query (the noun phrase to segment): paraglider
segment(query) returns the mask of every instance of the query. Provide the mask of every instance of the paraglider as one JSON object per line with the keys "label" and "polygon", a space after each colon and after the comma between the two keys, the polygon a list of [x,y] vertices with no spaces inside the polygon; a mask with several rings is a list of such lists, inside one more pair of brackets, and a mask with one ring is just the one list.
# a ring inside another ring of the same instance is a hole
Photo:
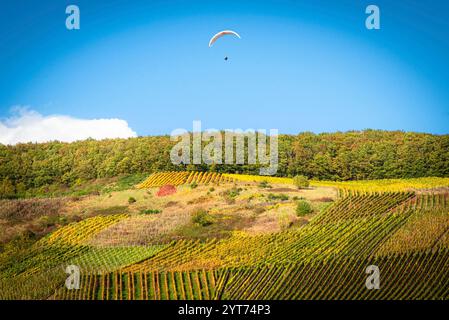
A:
{"label": "paraglider", "polygon": [[[209,47],[212,47],[215,42],[220,38],[226,35],[232,35],[237,37],[240,39],[241,39],[240,35],[236,32],[231,30],[225,30],[219,32],[212,37],[209,42]],[[227,61],[228,61],[228,56],[225,56],[224,60]]]}
{"label": "paraglider", "polygon": [[212,37],[209,42],[209,47],[213,47],[211,46],[220,38],[226,35],[232,35],[236,36],[240,39],[241,39],[240,35],[234,31],[230,30],[226,30],[219,32]]}

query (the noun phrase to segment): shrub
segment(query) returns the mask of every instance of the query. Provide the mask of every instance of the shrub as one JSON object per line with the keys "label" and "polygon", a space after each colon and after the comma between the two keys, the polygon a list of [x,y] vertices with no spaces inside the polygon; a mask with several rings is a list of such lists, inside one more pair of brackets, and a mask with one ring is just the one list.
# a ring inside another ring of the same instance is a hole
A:
{"label": "shrub", "polygon": [[62,226],[67,224],[69,222],[68,221],[67,217],[63,216],[43,216],[38,220],[39,226],[39,227],[44,228],[44,229],[56,226]]}
{"label": "shrub", "polygon": [[310,184],[308,178],[302,175],[298,175],[293,178],[293,183],[296,187],[300,189],[301,188],[305,188],[309,187]]}
{"label": "shrub", "polygon": [[240,193],[242,190],[242,188],[238,188],[234,187],[233,188],[227,191],[228,195],[233,198],[238,197],[236,196],[240,195]]}
{"label": "shrub", "polygon": [[271,185],[269,185],[268,181],[264,180],[260,182],[258,186],[260,187],[258,188],[271,188]]}
{"label": "shrub", "polygon": [[214,221],[213,217],[205,210],[203,209],[198,209],[192,213],[192,222],[196,224],[198,224],[204,227],[205,226],[211,225]]}
{"label": "shrub", "polygon": [[311,206],[307,201],[302,200],[297,202],[296,214],[299,216],[304,216],[313,212],[313,210]]}
{"label": "shrub", "polygon": [[286,212],[282,212],[280,216],[279,214],[278,221],[279,225],[283,231],[284,230],[291,228],[293,226],[293,222],[290,217]]}
{"label": "shrub", "polygon": [[233,187],[233,188],[226,190],[220,193],[221,196],[226,197],[234,198],[239,195],[242,190],[243,189],[239,188]]}
{"label": "shrub", "polygon": [[140,214],[158,214],[162,212],[161,210],[155,209],[144,209],[140,211]]}
{"label": "shrub", "polygon": [[232,204],[235,203],[235,197],[237,197],[240,193],[243,190],[240,188],[234,187],[230,189],[222,192],[219,194],[224,198],[226,203],[228,204]]}
{"label": "shrub", "polygon": [[274,194],[270,193],[268,196],[269,201],[270,200],[275,200],[286,201],[290,198],[287,195],[283,194]]}
{"label": "shrub", "polygon": [[193,189],[197,188],[198,186],[197,182],[194,181],[194,182],[190,184],[190,188]]}
{"label": "shrub", "polygon": [[209,190],[209,192],[214,192],[215,190],[214,186],[213,188],[212,186]]}
{"label": "shrub", "polygon": [[131,204],[135,203],[136,202],[138,201],[133,197],[129,197],[128,199],[128,203]]}

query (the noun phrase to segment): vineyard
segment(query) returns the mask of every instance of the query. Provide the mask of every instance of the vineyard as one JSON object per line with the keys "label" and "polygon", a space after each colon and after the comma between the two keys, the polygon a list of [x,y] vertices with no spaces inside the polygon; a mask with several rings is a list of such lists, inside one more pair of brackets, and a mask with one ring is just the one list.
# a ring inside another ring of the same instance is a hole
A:
{"label": "vineyard", "polygon": [[[395,256],[388,256],[376,259],[359,260],[347,258],[342,260],[336,259],[330,261],[311,264],[291,264],[279,266],[255,268],[244,268],[231,271],[225,289],[220,298],[231,299],[367,299],[448,299],[447,277],[448,259],[448,249],[435,252],[419,252],[414,254]],[[380,290],[367,290],[365,283],[366,276],[365,267],[374,264],[386,273],[382,279]],[[276,283],[275,288],[266,287],[266,283]]]}
{"label": "vineyard", "polygon": [[447,193],[449,186],[449,178],[429,177],[425,178],[395,179],[370,180],[337,182],[333,181],[313,181],[311,185],[318,186],[326,186],[335,187],[346,191],[371,192],[395,192],[421,190],[430,190],[440,188],[445,188]]}
{"label": "vineyard", "polygon": [[219,273],[214,271],[196,270],[195,271],[175,272],[154,272],[142,273],[116,272],[100,275],[88,274],[82,277],[81,282],[86,290],[71,290],[61,289],[56,292],[53,299],[80,299],[84,300],[88,299],[109,300],[164,300],[168,299],[179,300],[201,300],[214,299],[216,296],[217,281],[220,281]]}
{"label": "vineyard", "polygon": [[[158,243],[160,234],[169,233],[176,227],[175,221],[188,221],[188,215],[179,216],[172,210],[161,218],[120,214],[97,216],[62,227],[37,242],[19,257],[0,256],[0,298],[109,300],[210,299],[449,299],[449,193],[439,190],[421,193],[405,190],[400,191],[370,192],[363,190],[346,190],[331,204],[300,227],[280,231],[254,234],[243,231],[233,231],[229,237],[198,239],[179,239],[164,243]],[[234,176],[192,172],[171,172],[151,176],[139,186],[145,189],[155,185],[241,181]],[[68,265],[76,265],[81,269],[80,289],[69,290],[64,285],[65,277],[64,268]],[[367,276],[366,267],[376,265],[380,271],[380,290],[368,290],[365,284]],[[285,180],[271,180],[270,183],[284,184]],[[243,176],[240,180],[251,181],[251,176]]]}
{"label": "vineyard", "polygon": [[[242,182],[261,182],[265,181],[274,184],[280,184],[293,185],[293,178],[236,174],[207,172],[185,171],[180,172],[164,172],[152,174],[144,181],[136,186],[139,188],[146,188],[159,187],[167,184],[176,186],[196,182],[196,184]],[[346,193],[355,192],[373,193],[374,192],[399,192],[419,190],[430,190],[438,188],[444,188],[449,189],[449,178],[428,177],[426,178],[392,179],[353,181],[344,181],[340,182],[332,181],[311,181],[311,185],[317,187],[335,187]]]}
{"label": "vineyard", "polygon": [[290,178],[279,177],[263,176],[250,175],[236,174],[222,174],[226,177],[237,181],[248,182],[260,182],[264,181],[275,184],[292,184],[292,179]]}
{"label": "vineyard", "polygon": [[210,184],[229,183],[235,181],[226,175],[223,175],[219,173],[209,172],[198,172],[192,171],[190,172],[184,171],[180,172],[167,172],[155,173],[150,176],[144,181],[135,187],[142,189],[147,188],[158,187],[166,185],[170,185],[177,186],[185,184],[190,184],[194,183],[201,184],[205,184],[212,183]]}
{"label": "vineyard", "polygon": [[[399,214],[392,210],[395,201],[396,205],[410,197],[409,193],[397,193],[399,194],[365,196],[354,196],[342,199],[324,213],[316,218],[306,226],[297,230],[278,233],[253,236],[242,233],[238,233],[228,239],[218,241],[214,239],[205,242],[193,241],[176,241],[155,257],[126,268],[125,271],[142,272],[156,270],[171,271],[178,270],[201,269],[263,265],[269,263],[277,264],[281,263],[312,262],[332,259],[335,255],[346,256],[369,257],[374,250],[384,239],[385,235],[393,233],[401,227],[414,212],[406,209]],[[360,212],[356,209],[368,211],[372,208],[379,208],[374,210],[371,216],[361,215],[348,216],[345,208],[354,208],[354,212]],[[326,218],[329,213],[333,217],[330,221]]]}

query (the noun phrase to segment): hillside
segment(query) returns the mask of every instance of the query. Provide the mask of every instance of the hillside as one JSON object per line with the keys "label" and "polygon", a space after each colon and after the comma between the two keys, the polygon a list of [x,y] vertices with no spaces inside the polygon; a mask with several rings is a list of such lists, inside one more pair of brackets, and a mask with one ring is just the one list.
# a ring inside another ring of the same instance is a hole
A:
{"label": "hillside", "polygon": [[[52,232],[37,241],[31,239],[9,242],[0,257],[0,299],[7,299],[164,299],[449,299],[449,205],[448,180],[441,179],[438,188],[430,188],[427,180],[404,180],[399,191],[397,180],[393,185],[396,191],[378,191],[383,186],[378,182],[358,182],[359,188],[339,189],[329,185],[297,189],[287,181],[276,179],[261,181],[256,177],[231,175],[227,177],[189,173],[185,175],[190,183],[180,183],[173,194],[163,195],[158,185],[179,181],[180,174],[153,175],[135,188],[66,200],[60,207],[57,223]],[[69,265],[79,266],[81,273],[80,290],[69,290],[63,285],[67,276],[63,270]],[[380,271],[380,290],[369,290],[366,286],[366,267],[376,265]],[[64,217],[78,222],[62,223]],[[304,202],[309,209],[304,211]]]}

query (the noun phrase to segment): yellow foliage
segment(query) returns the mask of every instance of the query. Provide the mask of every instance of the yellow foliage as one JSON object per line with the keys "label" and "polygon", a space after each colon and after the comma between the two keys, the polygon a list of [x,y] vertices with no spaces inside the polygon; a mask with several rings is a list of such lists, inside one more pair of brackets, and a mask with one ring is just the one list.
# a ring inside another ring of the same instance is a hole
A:
{"label": "yellow foliage", "polygon": [[151,175],[143,182],[135,186],[140,189],[150,188],[155,187],[159,187],[165,185],[172,185],[177,186],[185,184],[190,184],[194,182],[198,184],[215,183],[221,183],[232,182],[233,180],[219,173],[211,172],[179,171],[181,172],[165,172],[155,173]]}
{"label": "yellow foliage", "polygon": [[40,240],[38,244],[43,245],[52,245],[56,244],[71,245],[77,245],[86,244],[89,239],[90,239],[99,232],[104,229],[127,217],[127,214],[114,214],[116,215],[101,216],[97,216],[78,222],[70,224],[57,230],[41,240]]}
{"label": "yellow foliage", "polygon": [[348,191],[375,192],[396,192],[423,189],[431,189],[445,187],[449,187],[449,178],[429,177],[423,178],[397,179],[368,180],[338,182],[332,181],[312,181],[311,186],[327,186],[334,187]]}

